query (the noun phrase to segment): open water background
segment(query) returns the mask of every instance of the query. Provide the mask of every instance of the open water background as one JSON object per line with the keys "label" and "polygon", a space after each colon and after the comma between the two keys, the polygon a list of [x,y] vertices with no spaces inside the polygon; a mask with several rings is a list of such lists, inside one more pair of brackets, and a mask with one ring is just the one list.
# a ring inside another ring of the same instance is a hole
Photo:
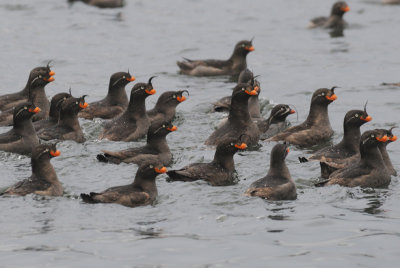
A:
{"label": "open water background", "polygon": [[[225,114],[210,113],[212,102],[230,93],[235,84],[226,77],[201,78],[178,75],[175,61],[182,58],[228,58],[238,40],[254,38],[255,51],[248,55],[248,67],[260,76],[263,113],[267,117],[272,103],[284,103],[296,105],[299,117],[288,117],[293,125],[306,119],[312,92],[321,87],[341,86],[337,90],[338,100],[329,106],[331,123],[335,132],[332,143],[341,140],[343,116],[349,109],[361,109],[368,99],[368,111],[374,120],[363,126],[362,130],[399,125],[400,87],[380,86],[381,82],[400,82],[399,68],[400,64],[400,6],[384,6],[378,1],[347,0],[351,10],[344,16],[350,27],[344,31],[344,37],[331,38],[328,31],[306,29],[309,19],[329,14],[333,1],[307,0],[267,0],[129,1],[124,9],[102,10],[79,3],[69,6],[66,1],[46,0],[1,0],[0,5],[0,94],[18,91],[24,87],[30,70],[52,60],[56,80],[45,88],[49,97],[72,88],[73,95],[89,94],[88,102],[100,99],[106,95],[110,74],[129,69],[138,82],[145,81],[152,75],[158,75],[153,84],[158,94],[147,99],[147,107],[152,108],[160,94],[166,90],[189,89],[190,98],[178,106],[177,132],[170,134],[167,138],[174,156],[173,168],[178,168],[192,162],[211,161],[214,151],[202,144]],[[82,203],[78,197],[81,192],[97,191],[131,182],[137,169],[135,165],[107,165],[97,162],[95,156],[102,148],[115,150],[145,144],[102,141],[96,139],[101,129],[101,120],[89,121],[81,120],[88,141],[82,144],[66,141],[59,144],[62,155],[51,160],[65,188],[65,196],[57,198],[43,198],[35,196],[0,198],[0,267],[294,267],[396,267],[400,259],[400,185],[397,177],[393,177],[388,189],[367,189],[338,187],[314,188],[311,183],[319,176],[319,163],[299,164],[296,158],[313,152],[293,147],[286,161],[298,188],[298,200],[288,202],[273,202],[243,196],[244,191],[255,180],[265,176],[269,163],[269,153],[273,145],[263,142],[259,151],[245,151],[234,156],[239,180],[237,185],[225,187],[212,187],[202,182],[184,183],[167,183],[162,175],[157,181],[159,197],[155,206],[131,208],[110,204],[89,205]],[[30,159],[0,151],[0,188],[30,176]],[[399,143],[395,142],[388,147],[394,166],[398,167],[400,162]]]}

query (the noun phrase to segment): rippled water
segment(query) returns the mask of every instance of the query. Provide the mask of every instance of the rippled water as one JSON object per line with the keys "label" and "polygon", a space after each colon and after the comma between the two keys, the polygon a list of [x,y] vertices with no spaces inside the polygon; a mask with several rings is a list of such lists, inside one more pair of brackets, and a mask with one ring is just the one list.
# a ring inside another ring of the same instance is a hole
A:
{"label": "rippled water", "polygon": [[[227,77],[200,78],[178,75],[175,61],[181,58],[228,58],[237,40],[254,38],[255,51],[248,55],[248,66],[261,77],[263,115],[269,114],[269,102],[295,104],[299,113],[299,123],[307,116],[310,96],[315,89],[322,87],[341,86],[337,91],[338,99],[329,107],[332,126],[336,131],[332,141],[337,142],[341,138],[343,117],[347,110],[362,108],[366,100],[373,121],[363,126],[362,130],[399,125],[399,88],[379,86],[381,82],[399,82],[400,42],[398,35],[400,6],[383,6],[377,1],[348,1],[351,11],[344,17],[350,24],[343,37],[331,38],[328,31],[307,29],[308,19],[329,13],[331,1],[306,0],[300,1],[214,1],[210,0],[130,1],[124,9],[102,10],[79,3],[69,7],[66,1],[42,0],[13,0],[0,2],[0,74],[0,93],[4,94],[22,89],[32,68],[53,60],[56,81],[45,87],[49,97],[71,87],[74,95],[89,94],[88,101],[98,100],[106,94],[110,74],[129,69],[138,81],[146,81],[150,75],[158,75],[153,84],[159,92],[147,100],[148,108],[152,107],[161,92],[189,88],[190,98],[178,107],[178,131],[167,137],[174,156],[173,168],[197,161],[210,161],[214,151],[202,144],[224,115],[210,113],[212,101],[229,94],[234,84]],[[289,168],[298,188],[298,201],[273,202],[242,196],[245,189],[255,180],[265,175],[269,161],[269,153],[273,145],[263,142],[259,151],[246,151],[235,156],[239,184],[226,187],[212,187],[202,182],[184,183],[167,183],[162,175],[158,180],[159,197],[156,205],[131,209],[117,205],[86,205],[77,198],[81,192],[100,191],[111,186],[132,182],[137,167],[133,165],[107,165],[97,162],[95,155],[102,149],[116,150],[145,143],[126,143],[95,140],[101,128],[101,121],[81,120],[88,141],[82,144],[67,141],[59,144],[62,155],[52,161],[67,194],[58,198],[45,198],[34,196],[0,198],[0,251],[1,267],[111,267],[271,267],[335,267],[339,266],[394,267],[399,261],[400,187],[397,177],[393,177],[389,188],[377,190],[339,187],[314,188],[311,182],[319,176],[319,163],[299,164],[296,157],[312,153],[293,148],[287,159]],[[29,176],[30,167],[28,158],[0,152],[1,188]],[[388,146],[395,168],[399,166],[399,142]],[[295,125],[295,115],[288,118]]]}

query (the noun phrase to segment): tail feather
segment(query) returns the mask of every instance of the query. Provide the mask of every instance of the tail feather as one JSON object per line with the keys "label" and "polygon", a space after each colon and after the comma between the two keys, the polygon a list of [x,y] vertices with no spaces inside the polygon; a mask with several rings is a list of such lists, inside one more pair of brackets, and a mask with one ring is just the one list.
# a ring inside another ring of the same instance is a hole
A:
{"label": "tail feather", "polygon": [[309,161],[307,158],[303,157],[298,157],[300,163],[310,162]]}
{"label": "tail feather", "polygon": [[120,164],[121,163],[121,159],[114,157],[106,153],[102,154],[99,154],[95,157],[99,160],[98,161],[106,163]]}
{"label": "tail feather", "polygon": [[93,197],[96,193],[91,192],[90,194],[81,193],[81,195],[80,195],[83,201],[87,203],[93,203],[91,204],[98,203],[97,201],[93,199]]}
{"label": "tail feather", "polygon": [[193,69],[193,67],[191,63],[189,62],[177,61],[177,63],[178,67],[182,70],[189,70]]}

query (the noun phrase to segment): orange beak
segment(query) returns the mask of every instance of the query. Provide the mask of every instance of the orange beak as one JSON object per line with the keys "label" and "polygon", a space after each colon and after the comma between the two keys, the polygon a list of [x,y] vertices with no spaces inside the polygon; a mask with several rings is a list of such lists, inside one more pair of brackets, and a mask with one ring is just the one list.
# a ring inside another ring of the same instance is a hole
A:
{"label": "orange beak", "polygon": [[160,174],[165,173],[167,172],[167,168],[165,167],[161,167],[163,168],[158,169],[160,168],[154,168],[155,171]]}
{"label": "orange beak", "polygon": [[235,147],[239,149],[243,150],[247,148],[247,145],[244,143],[243,143],[239,145],[237,144],[235,144]]}
{"label": "orange beak", "polygon": [[131,82],[135,80],[136,78],[132,76],[130,78],[126,78],[126,80]]}
{"label": "orange beak", "polygon": [[350,11],[350,7],[348,6],[344,7],[341,7],[341,9],[340,7],[341,11],[346,12]]}
{"label": "orange beak", "polygon": [[54,76],[55,74],[55,72],[54,71],[50,71],[49,74],[50,76]]}
{"label": "orange beak", "polygon": [[286,151],[288,154],[290,152],[290,148],[287,148]]}
{"label": "orange beak", "polygon": [[29,109],[28,111],[32,113],[36,113],[35,114],[40,112],[42,110],[38,107],[33,108],[35,109]]}
{"label": "orange beak", "polygon": [[87,108],[87,107],[90,105],[86,102],[82,103],[79,103],[79,107],[83,109]]}
{"label": "orange beak", "polygon": [[295,110],[291,109],[290,112],[290,114],[292,114],[296,113]]}
{"label": "orange beak", "polygon": [[154,88],[150,90],[145,90],[146,93],[150,95],[152,95],[156,93],[156,91]]}
{"label": "orange beak", "polygon": [[254,51],[255,50],[254,46],[247,46],[246,45],[245,50],[250,51]]}
{"label": "orange beak", "polygon": [[385,134],[384,136],[380,138],[381,137],[376,137],[376,141],[377,140],[381,142],[387,142],[388,140],[388,138]]}
{"label": "orange beak", "polygon": [[368,115],[367,117],[360,117],[361,120],[368,122],[372,120],[372,117]]}
{"label": "orange beak", "polygon": [[258,92],[260,88],[257,86],[256,86],[252,89]]}
{"label": "orange beak", "polygon": [[331,101],[335,101],[337,99],[337,95],[335,94],[330,95],[332,96],[325,96],[326,98],[327,99]]}
{"label": "orange beak", "polygon": [[168,128],[166,129],[172,132],[177,130],[177,128],[178,127],[174,126],[170,128]]}
{"label": "orange beak", "polygon": [[59,150],[56,150],[55,153],[52,149],[50,152],[50,154],[51,156],[56,157],[60,155],[61,154]]}
{"label": "orange beak", "polygon": [[43,78],[44,81],[51,82],[55,80],[55,78],[51,76],[52,77],[47,78]]}
{"label": "orange beak", "polygon": [[176,98],[178,102],[182,102],[186,100],[186,97],[184,96],[177,96]]}
{"label": "orange beak", "polygon": [[257,91],[253,89],[252,91],[245,90],[245,94],[246,93],[252,96],[257,95],[258,95],[258,92]]}
{"label": "orange beak", "polygon": [[397,136],[393,136],[388,139],[393,142],[397,140]]}

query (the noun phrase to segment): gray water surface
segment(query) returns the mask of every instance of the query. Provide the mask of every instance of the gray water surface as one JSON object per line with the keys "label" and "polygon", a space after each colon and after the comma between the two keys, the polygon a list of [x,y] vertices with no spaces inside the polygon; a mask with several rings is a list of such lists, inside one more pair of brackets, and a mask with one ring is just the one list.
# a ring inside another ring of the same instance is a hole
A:
{"label": "gray water surface", "polygon": [[[175,62],[183,57],[194,58],[228,58],[238,40],[254,38],[255,51],[248,55],[248,67],[260,76],[263,115],[269,114],[270,103],[284,103],[296,105],[299,116],[288,117],[293,125],[306,119],[312,92],[321,87],[341,86],[337,90],[338,100],[329,106],[330,118],[335,133],[331,143],[341,140],[343,116],[349,109],[361,109],[368,99],[368,111],[374,120],[363,126],[362,130],[399,126],[399,87],[380,86],[381,82],[400,82],[399,6],[384,6],[378,1],[347,0],[351,10],[345,17],[350,26],[342,37],[331,38],[329,31],[306,29],[309,19],[329,13],[332,1],[304,0],[214,1],[210,0],[130,1],[123,9],[103,10],[77,3],[69,7],[66,1],[44,0],[0,1],[0,94],[18,91],[24,87],[30,70],[52,60],[56,80],[45,88],[49,97],[72,88],[73,96],[88,94],[89,103],[106,95],[110,74],[129,69],[139,83],[157,74],[153,83],[157,94],[146,99],[148,108],[152,108],[161,92],[189,88],[189,99],[178,106],[178,131],[167,136],[174,158],[173,169],[192,162],[211,161],[214,151],[202,144],[225,115],[211,113],[211,102],[230,94],[235,84],[227,77],[201,78],[178,75]],[[400,183],[394,176],[388,189],[367,189],[338,187],[314,188],[311,183],[319,176],[319,163],[299,164],[297,158],[313,152],[292,147],[287,162],[298,189],[298,201],[272,202],[242,195],[249,185],[266,174],[272,143],[261,142],[260,150],[240,152],[235,158],[239,181],[236,185],[225,187],[212,187],[203,182],[183,183],[167,183],[164,175],[157,179],[159,198],[154,206],[131,208],[110,204],[89,205],[82,203],[78,197],[81,192],[101,191],[111,186],[126,184],[132,181],[137,169],[135,165],[109,165],[98,162],[95,157],[102,149],[116,150],[142,145],[144,141],[132,143],[102,141],[96,140],[101,128],[101,120],[89,121],[81,120],[88,141],[83,144],[65,141],[58,145],[62,155],[51,160],[65,188],[65,197],[47,198],[35,196],[0,198],[0,267],[295,267],[396,267],[400,259]],[[30,158],[0,152],[1,188],[30,176]],[[399,141],[388,146],[394,166],[399,167]]]}

